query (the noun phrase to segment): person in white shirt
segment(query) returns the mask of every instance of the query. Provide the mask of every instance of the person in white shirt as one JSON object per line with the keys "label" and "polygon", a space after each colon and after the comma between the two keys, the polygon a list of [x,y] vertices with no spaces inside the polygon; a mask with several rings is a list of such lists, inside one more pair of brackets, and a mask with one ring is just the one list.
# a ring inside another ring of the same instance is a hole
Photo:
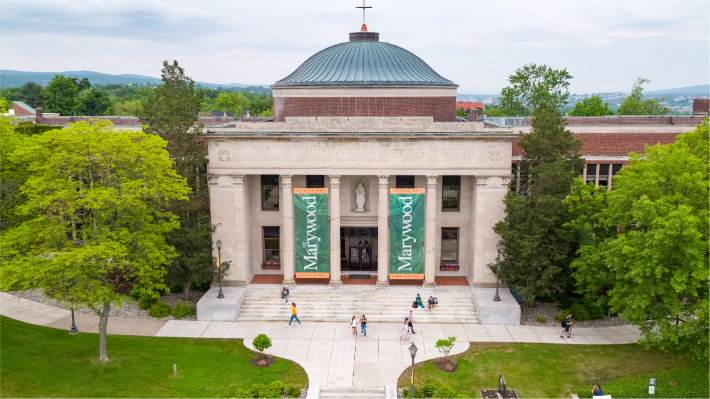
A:
{"label": "person in white shirt", "polygon": [[356,316],[353,316],[350,324],[352,331],[352,335],[353,339],[356,339],[357,329],[357,321]]}

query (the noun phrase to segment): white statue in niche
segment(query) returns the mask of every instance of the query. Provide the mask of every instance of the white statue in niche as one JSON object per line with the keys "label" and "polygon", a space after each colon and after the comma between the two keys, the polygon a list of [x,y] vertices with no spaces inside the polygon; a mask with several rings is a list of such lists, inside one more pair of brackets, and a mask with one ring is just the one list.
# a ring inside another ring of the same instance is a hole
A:
{"label": "white statue in niche", "polygon": [[364,205],[366,201],[366,192],[364,188],[362,183],[359,183],[355,191],[356,201],[356,207],[355,212],[364,212]]}

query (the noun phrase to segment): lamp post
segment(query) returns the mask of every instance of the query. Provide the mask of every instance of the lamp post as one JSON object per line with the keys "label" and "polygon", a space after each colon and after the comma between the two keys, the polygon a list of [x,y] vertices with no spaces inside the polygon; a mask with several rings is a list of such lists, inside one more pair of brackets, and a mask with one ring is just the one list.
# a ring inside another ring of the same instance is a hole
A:
{"label": "lamp post", "polygon": [[496,275],[497,279],[496,284],[496,292],[494,297],[493,300],[497,302],[500,301],[499,292],[499,268],[500,256],[500,252],[502,248],[502,241],[500,241],[496,244],[497,252],[497,271]]}
{"label": "lamp post", "polygon": [[414,362],[416,355],[418,349],[414,343],[411,343],[413,344],[409,347],[409,351],[412,359],[412,370],[411,385],[411,389],[410,394],[411,392],[411,398],[414,399]]}
{"label": "lamp post", "polygon": [[224,298],[224,296],[222,290],[222,282],[221,261],[221,249],[222,243],[220,239],[218,239],[216,243],[218,251],[217,266],[218,270],[219,284],[219,289],[218,298],[220,299]]}
{"label": "lamp post", "polygon": [[74,311],[73,306],[72,304],[71,309],[72,323],[70,331],[69,330],[70,334],[76,334],[79,332],[75,324],[74,315]]}

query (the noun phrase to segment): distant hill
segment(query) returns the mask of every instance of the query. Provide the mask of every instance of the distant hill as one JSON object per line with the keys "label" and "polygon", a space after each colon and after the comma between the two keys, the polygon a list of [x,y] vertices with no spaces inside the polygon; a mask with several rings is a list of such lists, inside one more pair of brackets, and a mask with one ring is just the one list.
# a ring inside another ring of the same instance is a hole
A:
{"label": "distant hill", "polygon": [[[92,85],[119,84],[147,84],[154,85],[162,83],[162,79],[147,76],[127,74],[113,75],[90,71],[41,72],[32,72],[9,70],[0,70],[0,87],[4,88],[16,86],[21,86],[28,82],[34,82],[45,87],[58,73],[68,77],[75,77],[81,79],[88,78]],[[221,84],[198,82],[195,83],[204,87],[233,87],[237,88],[256,87],[268,87],[268,85],[250,85],[237,83]]]}
{"label": "distant hill", "polygon": [[668,94],[674,94],[697,95],[710,95],[710,84],[706,84],[704,85],[700,85],[690,86],[678,88],[659,90],[654,90],[644,91],[644,94],[655,94],[659,95]]}

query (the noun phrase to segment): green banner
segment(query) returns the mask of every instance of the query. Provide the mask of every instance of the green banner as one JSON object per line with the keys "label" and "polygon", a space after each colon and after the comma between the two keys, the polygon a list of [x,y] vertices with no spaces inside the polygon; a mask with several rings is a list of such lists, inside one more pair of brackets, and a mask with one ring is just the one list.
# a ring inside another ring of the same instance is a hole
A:
{"label": "green banner", "polygon": [[294,188],[294,216],[295,238],[295,270],[297,278],[329,278],[329,227],[328,188],[312,188],[308,189]]}
{"label": "green banner", "polygon": [[424,279],[425,227],[425,189],[390,189],[390,279]]}

